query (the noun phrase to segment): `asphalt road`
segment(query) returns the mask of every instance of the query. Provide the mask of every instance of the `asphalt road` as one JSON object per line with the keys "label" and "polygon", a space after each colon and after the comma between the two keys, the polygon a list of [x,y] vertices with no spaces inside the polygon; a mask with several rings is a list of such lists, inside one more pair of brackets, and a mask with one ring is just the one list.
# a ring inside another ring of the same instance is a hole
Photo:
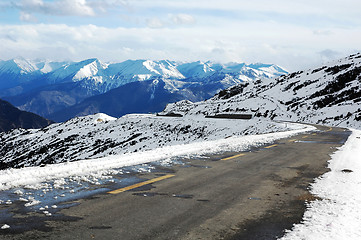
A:
{"label": "asphalt road", "polygon": [[346,141],[350,133],[344,129],[318,126],[319,132],[298,135],[292,138],[284,139],[267,146],[263,146],[244,153],[230,153],[210,156],[206,159],[195,159],[187,160],[187,167],[179,165],[171,167],[164,172],[142,173],[138,177],[144,179],[143,183],[122,189],[113,189],[109,192],[78,200],[79,205],[61,210],[62,218],[46,220],[46,230],[33,230],[17,233],[0,235],[0,239],[167,239],[275,239],[284,233],[284,229],[288,229],[301,220],[305,209],[305,200],[315,200],[306,189],[313,180],[327,171],[326,166],[331,154]]}

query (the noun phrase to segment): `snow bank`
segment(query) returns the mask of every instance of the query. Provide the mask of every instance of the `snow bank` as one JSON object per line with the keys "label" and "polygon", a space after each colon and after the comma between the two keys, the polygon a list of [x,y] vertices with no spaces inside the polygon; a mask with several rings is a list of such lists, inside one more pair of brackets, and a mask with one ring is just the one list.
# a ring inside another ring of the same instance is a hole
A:
{"label": "snow bank", "polygon": [[175,157],[185,157],[196,156],[204,154],[209,154],[227,151],[243,151],[249,149],[250,146],[256,146],[270,143],[278,139],[288,137],[303,132],[314,130],[314,127],[305,125],[288,123],[288,127],[294,129],[290,131],[264,134],[260,135],[236,136],[222,139],[169,146],[162,147],[147,151],[118,155],[113,155],[105,157],[57,164],[52,164],[41,167],[29,167],[18,169],[8,169],[0,171],[0,190],[5,190],[17,187],[41,188],[43,182],[75,176],[83,176],[100,177],[114,173],[118,169],[122,167],[141,164],[151,162],[168,159]]}
{"label": "snow bank", "polygon": [[118,119],[100,113],[98,114],[75,118],[63,123],[56,123],[42,129],[32,130],[17,129],[6,133],[0,133],[0,169],[38,166],[83,160],[101,158],[111,155],[127,154],[152,150],[161,147],[222,139],[231,136],[262,134],[291,130],[295,127],[288,128],[288,124],[275,122],[267,119],[255,118],[249,120],[229,119],[217,119],[205,118],[201,116],[173,117],[161,117],[151,114],[134,114],[126,115]]}
{"label": "snow bank", "polygon": [[331,171],[325,174],[314,183],[311,187],[311,193],[321,198],[323,200],[317,200],[308,204],[308,208],[304,215],[302,224],[297,224],[281,240],[295,240],[299,239],[306,240],[333,239],[331,240],[357,239],[361,239],[361,152],[361,130],[352,130],[353,132],[347,141],[332,157],[329,163],[329,167]]}

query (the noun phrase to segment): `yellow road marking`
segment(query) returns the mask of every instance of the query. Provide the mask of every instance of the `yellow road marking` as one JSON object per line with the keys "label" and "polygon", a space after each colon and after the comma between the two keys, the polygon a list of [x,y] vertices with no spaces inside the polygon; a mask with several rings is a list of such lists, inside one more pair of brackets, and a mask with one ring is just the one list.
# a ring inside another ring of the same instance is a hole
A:
{"label": "yellow road marking", "polygon": [[239,154],[229,157],[221,159],[223,161],[229,160],[235,158],[240,157],[245,155],[246,154],[243,153]]}
{"label": "yellow road marking", "polygon": [[301,138],[308,138],[308,136],[304,136]]}
{"label": "yellow road marking", "polygon": [[334,129],[332,127],[328,127],[330,128],[325,132],[331,131]]}
{"label": "yellow road marking", "polygon": [[274,144],[266,147],[264,147],[268,149],[274,147],[278,145],[279,144]]}
{"label": "yellow road marking", "polygon": [[156,178],[152,179],[142,182],[126,187],[115,190],[108,192],[110,194],[116,194],[130,190],[146,185],[166,179],[176,176],[174,175],[169,174]]}
{"label": "yellow road marking", "polygon": [[293,139],[289,140],[289,142],[294,142],[298,140],[296,139]]}
{"label": "yellow road marking", "polygon": [[312,135],[314,136],[318,134],[314,133]]}

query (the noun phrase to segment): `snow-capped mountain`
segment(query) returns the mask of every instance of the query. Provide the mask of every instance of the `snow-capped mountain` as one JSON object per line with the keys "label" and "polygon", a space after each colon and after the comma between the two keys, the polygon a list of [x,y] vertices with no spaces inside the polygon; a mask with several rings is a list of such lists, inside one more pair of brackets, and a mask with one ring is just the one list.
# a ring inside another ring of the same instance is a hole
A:
{"label": "snow-capped mountain", "polygon": [[37,67],[34,63],[22,58],[18,58],[16,59],[5,61],[0,62],[0,68],[1,72],[5,72],[17,74],[23,74],[23,75],[35,72],[39,69]]}
{"label": "snow-capped mountain", "polygon": [[[95,85],[102,88],[99,92],[103,93],[112,89],[131,82],[149,80],[156,78],[184,80],[185,79],[204,79],[216,73],[231,76],[241,80],[251,80],[265,77],[270,78],[287,73],[285,70],[275,65],[261,65],[253,64],[247,65],[243,63],[217,64],[209,62],[204,63],[202,62],[182,63],[165,60],[158,61],[144,60],[129,60],[119,63],[106,64],[97,59],[89,59],[78,62],[54,62],[37,60],[32,61],[19,58],[0,62],[0,89],[5,89],[9,88],[8,81],[5,76],[10,73],[17,76],[22,75],[21,80],[12,83],[11,86],[21,85],[22,83],[39,82],[43,85],[55,84],[67,82],[77,82],[84,81],[84,84]],[[5,91],[0,96],[5,96]]]}
{"label": "snow-capped mountain", "polygon": [[[119,63],[106,64],[96,59],[89,59],[79,62],[57,63],[23,60],[22,64],[15,64],[12,69],[16,72],[22,76],[22,80],[8,86],[6,74],[0,81],[0,96],[13,104],[20,109],[33,112],[46,117],[56,112],[79,103],[89,97],[105,93],[111,90],[133,82],[150,81],[156,80],[167,82],[166,88],[169,92],[183,95],[183,99],[195,101],[207,99],[223,89],[245,81],[263,78],[272,78],[287,73],[283,69],[275,65],[255,64],[247,65],[243,63],[218,64],[207,62],[180,63],[172,61],[130,60]],[[135,108],[133,112],[140,112]],[[188,87],[194,89],[188,91]]]}
{"label": "snow-capped mountain", "polygon": [[[250,81],[258,76],[262,75],[267,78],[275,75],[267,72],[248,68],[245,64],[231,65],[231,69],[226,65],[222,71],[216,72],[213,70],[209,72],[210,63],[205,64],[199,62],[186,65],[191,68],[201,66],[206,71],[193,71],[183,72],[182,75],[188,77],[183,79],[171,79],[157,78],[153,80],[136,81],[126,84],[102,94],[87,98],[79,103],[46,116],[55,121],[65,121],[78,116],[83,116],[101,112],[116,117],[131,113],[145,113],[162,111],[167,104],[186,99],[192,101],[200,101],[212,97],[221,90],[234,85],[238,84],[243,81]],[[204,78],[193,78],[195,72],[202,73],[202,75],[197,75],[198,77],[202,76]],[[271,69],[271,64],[269,71],[277,72]],[[166,72],[164,68],[161,71]],[[238,74],[242,71],[242,75]]]}
{"label": "snow-capped mountain", "polygon": [[42,75],[35,64],[21,58],[5,61],[0,61],[0,90],[14,87],[24,83],[32,80]]}
{"label": "snow-capped mountain", "polygon": [[250,114],[257,117],[312,123],[360,128],[361,124],[361,54],[359,53],[337,61],[331,62],[316,69],[295,72],[288,75],[282,76],[274,80],[270,79],[266,79],[249,82],[244,82],[238,85],[222,91],[212,98],[204,102],[199,102],[193,103],[189,101],[183,101],[168,105],[162,114],[172,113],[176,113],[184,115],[194,115],[241,114]]}
{"label": "snow-capped mountain", "polygon": [[[7,84],[15,85],[33,81],[35,77],[38,77],[55,70],[59,68],[68,64],[67,62],[54,62],[47,60],[32,60],[34,61],[28,60],[20,57],[18,58],[5,61],[0,61],[0,89],[5,89],[7,86]],[[11,80],[16,77],[15,82]],[[6,79],[6,77],[10,77],[12,79]]]}
{"label": "snow-capped mountain", "polygon": [[43,85],[42,77],[47,73],[59,68],[68,63],[64,62],[53,62],[46,60],[36,60],[32,61],[19,57],[20,58],[13,59],[6,61],[0,61],[0,96],[12,96],[17,95]]}
{"label": "snow-capped mountain", "polygon": [[79,62],[66,64],[54,70],[49,72],[44,76],[48,83],[59,83],[68,81],[71,82],[75,82],[94,77],[94,78],[105,75],[103,71],[107,68],[107,65],[102,63],[97,59],[90,59]]}

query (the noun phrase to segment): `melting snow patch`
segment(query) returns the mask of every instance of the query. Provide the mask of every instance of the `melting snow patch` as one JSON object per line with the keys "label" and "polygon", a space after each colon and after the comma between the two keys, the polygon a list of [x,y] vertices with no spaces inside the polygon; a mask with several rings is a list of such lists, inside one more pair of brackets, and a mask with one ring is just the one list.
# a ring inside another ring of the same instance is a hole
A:
{"label": "melting snow patch", "polygon": [[19,195],[23,195],[24,194],[23,191],[22,191],[18,189],[19,190],[14,191],[15,194]]}
{"label": "melting snow patch", "polygon": [[24,206],[27,207],[33,206],[38,204],[42,202],[41,201],[33,199],[32,198],[31,202],[26,203]]}
{"label": "melting snow patch", "polygon": [[1,227],[2,230],[9,229],[11,227],[9,225],[5,224]]}
{"label": "melting snow patch", "polygon": [[43,213],[47,216],[51,216],[52,214],[48,211],[43,211]]}

